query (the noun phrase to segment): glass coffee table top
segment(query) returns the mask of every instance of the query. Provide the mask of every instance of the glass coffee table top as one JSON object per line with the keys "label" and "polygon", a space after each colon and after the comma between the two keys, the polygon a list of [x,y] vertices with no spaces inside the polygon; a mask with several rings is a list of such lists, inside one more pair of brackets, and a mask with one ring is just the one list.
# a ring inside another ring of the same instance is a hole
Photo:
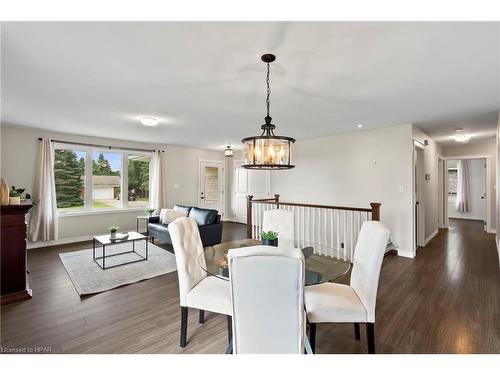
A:
{"label": "glass coffee table top", "polygon": [[[330,247],[315,243],[306,243],[301,247],[305,258],[305,285],[312,285],[328,281],[333,281],[345,274],[350,270],[351,264],[348,260],[344,260],[343,256]],[[200,255],[199,262],[200,266],[209,274],[224,280],[228,280],[228,275],[227,254],[228,250],[260,245],[260,241],[251,239],[232,241],[223,243],[205,248],[204,253]]]}

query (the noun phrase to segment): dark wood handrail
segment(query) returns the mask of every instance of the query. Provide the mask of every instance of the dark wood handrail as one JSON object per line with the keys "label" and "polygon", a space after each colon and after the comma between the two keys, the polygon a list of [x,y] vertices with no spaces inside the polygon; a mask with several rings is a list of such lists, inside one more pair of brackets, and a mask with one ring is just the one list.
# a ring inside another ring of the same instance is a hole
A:
{"label": "dark wood handrail", "polygon": [[381,203],[370,203],[370,208],[349,207],[339,206],[326,205],[314,204],[308,204],[289,202],[281,202],[279,199],[279,194],[275,194],[274,198],[254,199],[252,195],[247,196],[247,237],[252,238],[252,203],[269,204],[276,205],[277,208],[280,208],[280,205],[287,206],[303,207],[310,208],[331,209],[348,211],[365,212],[371,212],[371,219],[374,221],[380,221],[380,209]]}
{"label": "dark wood handrail", "polygon": [[288,202],[276,202],[273,200],[269,201],[261,200],[253,200],[252,203],[258,203],[265,204],[263,203],[272,204],[277,204],[285,206],[291,206],[302,207],[313,208],[332,209],[352,211],[372,212],[372,208],[347,207],[341,206],[320,205],[318,204],[307,204]]}

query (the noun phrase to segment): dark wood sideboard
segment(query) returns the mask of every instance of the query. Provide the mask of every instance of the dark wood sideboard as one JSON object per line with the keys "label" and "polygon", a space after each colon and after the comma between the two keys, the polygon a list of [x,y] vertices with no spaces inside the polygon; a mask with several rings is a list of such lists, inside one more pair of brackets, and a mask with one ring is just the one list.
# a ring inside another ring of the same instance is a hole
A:
{"label": "dark wood sideboard", "polygon": [[27,268],[26,239],[26,215],[33,205],[26,203],[25,204],[4,206],[0,206],[1,246],[0,250],[1,274],[1,282],[0,286],[1,290],[0,303],[4,304],[31,298],[32,292],[29,283]]}

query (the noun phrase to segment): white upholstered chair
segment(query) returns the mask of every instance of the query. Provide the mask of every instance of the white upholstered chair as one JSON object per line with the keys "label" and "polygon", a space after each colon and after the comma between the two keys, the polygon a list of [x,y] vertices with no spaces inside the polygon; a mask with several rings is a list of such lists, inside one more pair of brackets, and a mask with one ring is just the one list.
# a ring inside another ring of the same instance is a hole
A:
{"label": "white upholstered chair", "polygon": [[374,335],[375,309],[379,277],[382,263],[390,232],[383,224],[377,221],[368,221],[362,224],[355,250],[350,285],[346,285],[335,283],[326,283],[305,287],[305,302],[310,331],[309,336],[313,351],[315,346],[316,323],[344,323],[349,322],[354,324],[356,340],[360,340],[359,323],[366,323],[368,349],[368,353],[375,353],[375,339]]}
{"label": "white upholstered chair", "polygon": [[303,353],[304,349],[305,327],[305,315],[303,298],[304,284],[304,258],[300,249],[288,249],[265,246],[247,247],[228,251],[228,258],[233,314],[233,354],[260,354]]}
{"label": "white upholstered chair", "polygon": [[199,262],[205,260],[201,255],[204,250],[201,241],[197,224],[192,218],[183,217],[177,219],[169,224],[168,228],[174,250],[176,261],[179,284],[180,301],[181,311],[181,325],[180,346],[185,348],[187,339],[188,308],[194,308],[200,310],[199,320],[200,324],[204,324],[204,312],[205,310],[226,315],[228,316],[228,332],[229,340],[231,340],[231,316],[232,312],[230,294],[229,283],[213,276],[208,276],[206,271],[201,267]]}
{"label": "white upholstered chair", "polygon": [[275,209],[271,210],[264,211],[263,216],[263,220],[262,231],[273,231],[278,232],[278,247],[287,248],[295,248],[294,241],[295,236],[294,223],[294,215],[292,211],[285,210],[281,209]]}

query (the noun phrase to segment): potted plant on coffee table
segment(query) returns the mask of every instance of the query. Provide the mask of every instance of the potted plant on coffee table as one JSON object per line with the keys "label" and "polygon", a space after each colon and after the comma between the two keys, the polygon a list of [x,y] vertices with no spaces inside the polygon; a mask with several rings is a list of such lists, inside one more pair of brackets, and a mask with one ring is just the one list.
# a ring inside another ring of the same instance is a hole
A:
{"label": "potted plant on coffee table", "polygon": [[111,226],[109,229],[110,234],[110,238],[113,239],[115,239],[116,238],[116,234],[119,229],[119,227],[117,226]]}
{"label": "potted plant on coffee table", "polygon": [[270,231],[263,231],[260,233],[260,237],[263,245],[273,246],[277,247],[278,245],[278,232]]}

